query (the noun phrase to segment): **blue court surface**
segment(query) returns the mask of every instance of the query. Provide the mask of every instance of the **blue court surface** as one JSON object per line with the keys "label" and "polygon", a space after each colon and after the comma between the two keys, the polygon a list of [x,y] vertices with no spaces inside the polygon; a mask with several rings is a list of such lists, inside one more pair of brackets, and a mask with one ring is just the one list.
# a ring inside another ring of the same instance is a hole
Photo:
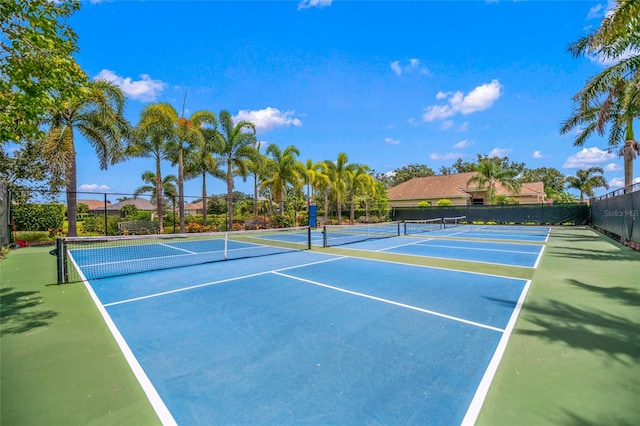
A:
{"label": "blue court surface", "polygon": [[465,241],[453,239],[433,238],[428,238],[429,233],[421,236],[387,238],[364,241],[343,246],[341,247],[357,250],[366,250],[435,258],[468,261],[529,268],[535,268],[542,254],[545,245],[531,244],[522,244],[507,242],[483,241]]}
{"label": "blue court surface", "polygon": [[163,422],[183,424],[411,424],[448,425],[474,422],[527,292],[529,281],[518,279],[339,256],[305,251],[94,280],[87,285]]}

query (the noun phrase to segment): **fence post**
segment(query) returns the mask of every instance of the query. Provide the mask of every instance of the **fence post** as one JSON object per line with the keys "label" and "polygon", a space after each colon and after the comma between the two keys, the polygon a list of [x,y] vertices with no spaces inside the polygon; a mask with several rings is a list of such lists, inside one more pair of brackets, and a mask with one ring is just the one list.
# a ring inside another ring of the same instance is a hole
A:
{"label": "fence post", "polygon": [[104,193],[104,235],[107,236],[108,234],[108,221],[107,202],[107,195],[108,194]]}

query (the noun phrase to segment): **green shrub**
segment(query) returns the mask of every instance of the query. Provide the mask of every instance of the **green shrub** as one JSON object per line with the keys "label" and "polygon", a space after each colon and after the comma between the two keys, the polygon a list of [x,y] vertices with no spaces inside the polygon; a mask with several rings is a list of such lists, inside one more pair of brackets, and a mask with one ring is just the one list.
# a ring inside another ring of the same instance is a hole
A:
{"label": "green shrub", "polygon": [[452,206],[453,204],[451,200],[449,199],[441,199],[437,202],[436,206],[441,207],[445,207]]}
{"label": "green shrub", "polygon": [[421,208],[428,207],[432,206],[430,205],[432,204],[428,201],[424,200],[419,202],[418,202],[417,206]]}
{"label": "green shrub", "polygon": [[65,208],[63,204],[53,203],[48,204],[17,204],[12,207],[12,215],[14,220],[15,226],[18,231],[47,231],[50,229],[57,229],[62,228],[64,220]]}

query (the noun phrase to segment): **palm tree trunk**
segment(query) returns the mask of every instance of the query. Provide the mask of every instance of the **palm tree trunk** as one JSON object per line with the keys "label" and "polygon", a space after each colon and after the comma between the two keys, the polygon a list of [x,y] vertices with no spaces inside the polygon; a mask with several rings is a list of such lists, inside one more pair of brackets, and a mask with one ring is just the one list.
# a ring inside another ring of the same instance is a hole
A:
{"label": "palm tree trunk", "polygon": [[328,220],[329,200],[328,192],[325,192],[324,199],[324,222],[326,223]]}
{"label": "palm tree trunk", "polygon": [[[77,177],[76,158],[75,153],[69,157],[71,157],[69,163],[66,173],[67,177],[66,193],[67,199],[67,211],[68,229],[67,236],[72,237],[77,237],[77,231],[76,221],[77,211],[77,191],[76,193]],[[107,232],[105,228],[105,236]]]}
{"label": "palm tree trunk", "polygon": [[160,157],[156,157],[156,183],[155,181],[156,188],[156,196],[157,210],[159,225],[158,229],[160,234],[164,234],[163,217],[163,193],[161,171],[161,162]]}
{"label": "palm tree trunk", "polygon": [[232,230],[233,216],[233,185],[232,166],[231,159],[227,163],[228,168],[227,169],[227,175],[226,179],[227,183],[227,199],[228,217],[227,230]]}
{"label": "palm tree trunk", "polygon": [[[179,221],[180,233],[183,234],[185,233],[184,213],[184,194],[183,189],[184,183],[184,179],[183,150],[181,145],[178,150],[178,190],[179,192],[178,196],[179,210]],[[182,144],[182,142],[179,143]]]}
{"label": "palm tree trunk", "polygon": [[624,175],[625,177],[624,182],[625,188],[624,192],[631,191],[630,185],[633,185],[633,160],[635,156],[634,148],[635,144],[635,140],[626,140],[625,145],[623,149],[624,163]]}
{"label": "palm tree trunk", "polygon": [[254,174],[254,216],[258,216],[258,191],[257,174]]}
{"label": "palm tree trunk", "polygon": [[355,197],[353,197],[351,198],[350,207],[350,223],[353,224],[354,224],[355,218]]}
{"label": "palm tree trunk", "polygon": [[206,173],[207,172],[203,171],[202,176],[203,181],[202,186],[202,192],[203,214],[203,226],[207,227],[207,201],[206,180]]}

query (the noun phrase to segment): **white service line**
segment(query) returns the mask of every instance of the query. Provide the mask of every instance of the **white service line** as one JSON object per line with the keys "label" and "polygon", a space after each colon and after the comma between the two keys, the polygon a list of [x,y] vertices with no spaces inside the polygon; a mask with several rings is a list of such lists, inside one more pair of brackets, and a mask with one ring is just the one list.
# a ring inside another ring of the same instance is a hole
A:
{"label": "white service line", "polygon": [[459,322],[503,333],[505,330],[495,327],[475,322],[429,310],[410,305],[405,304],[386,299],[333,286],[283,273],[278,271],[273,271],[272,273],[292,279],[311,284],[327,288],[341,292],[378,301],[413,310]]}

